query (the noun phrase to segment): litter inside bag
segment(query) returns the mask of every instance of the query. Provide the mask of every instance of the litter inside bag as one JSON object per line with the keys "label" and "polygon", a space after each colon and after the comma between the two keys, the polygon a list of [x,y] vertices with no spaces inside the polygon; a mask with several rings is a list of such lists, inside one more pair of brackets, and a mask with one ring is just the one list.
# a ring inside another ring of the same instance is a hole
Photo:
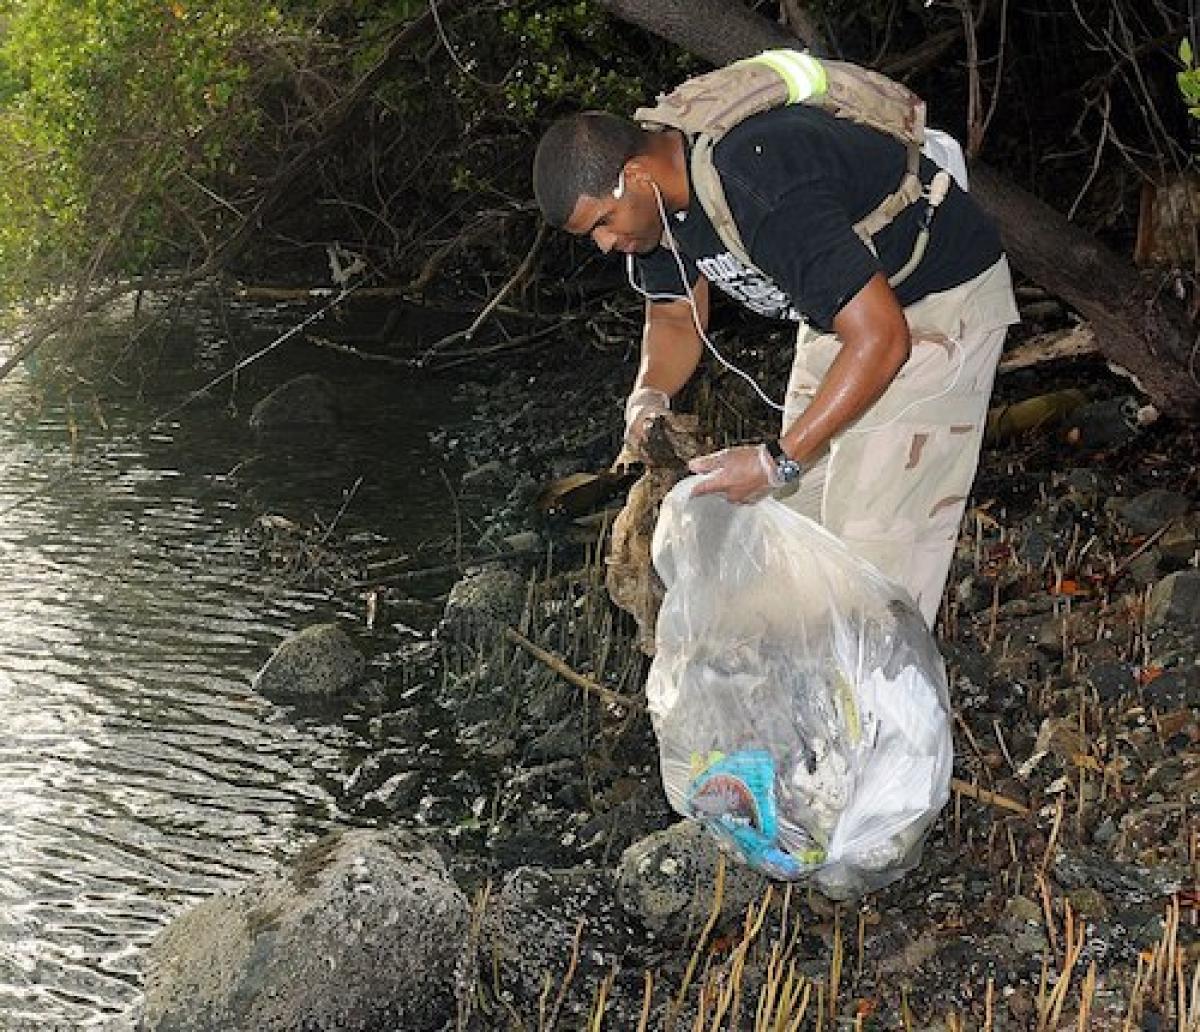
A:
{"label": "litter inside bag", "polygon": [[680,482],[664,499],[652,544],[653,561],[666,589],[656,628],[656,652],[647,683],[647,700],[659,742],[663,783],[674,810],[703,822],[730,852],[772,877],[789,880],[811,878],[829,897],[851,898],[895,880],[917,863],[924,834],[949,797],[952,743],[944,666],[929,631],[909,597],[825,530],[772,498],[753,505],[733,505],[717,495],[691,496],[699,477]]}

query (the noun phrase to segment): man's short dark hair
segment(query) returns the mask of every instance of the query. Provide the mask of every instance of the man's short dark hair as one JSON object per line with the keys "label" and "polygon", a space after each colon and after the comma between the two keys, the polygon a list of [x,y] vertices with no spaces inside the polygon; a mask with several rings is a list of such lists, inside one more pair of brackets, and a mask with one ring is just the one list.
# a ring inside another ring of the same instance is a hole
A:
{"label": "man's short dark hair", "polygon": [[542,137],[535,155],[533,169],[533,186],[536,199],[547,222],[560,229],[568,221],[580,197],[584,195],[599,198],[616,186],[622,167],[632,157],[645,151],[645,132],[633,122],[604,112],[585,112],[561,119],[553,124]]}

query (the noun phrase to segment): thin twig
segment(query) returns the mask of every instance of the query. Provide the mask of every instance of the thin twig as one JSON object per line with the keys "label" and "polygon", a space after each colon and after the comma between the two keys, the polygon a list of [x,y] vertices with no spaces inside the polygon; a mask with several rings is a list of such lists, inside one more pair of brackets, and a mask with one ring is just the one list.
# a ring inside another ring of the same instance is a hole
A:
{"label": "thin twig", "polygon": [[517,269],[496,294],[485,306],[464,333],[464,339],[469,341],[483,324],[511,292],[528,277],[535,264],[538,253],[547,235],[548,224],[542,219],[532,245]]}
{"label": "thin twig", "polygon": [[959,795],[1027,817],[1031,812],[1029,808],[1013,799],[957,778],[952,778],[950,784],[953,791]]}
{"label": "thin twig", "polygon": [[503,632],[506,639],[522,648],[552,670],[574,685],[595,694],[609,703],[632,709],[641,706],[639,701],[607,688],[595,681],[575,671],[559,657],[540,647],[512,627],[505,627]]}

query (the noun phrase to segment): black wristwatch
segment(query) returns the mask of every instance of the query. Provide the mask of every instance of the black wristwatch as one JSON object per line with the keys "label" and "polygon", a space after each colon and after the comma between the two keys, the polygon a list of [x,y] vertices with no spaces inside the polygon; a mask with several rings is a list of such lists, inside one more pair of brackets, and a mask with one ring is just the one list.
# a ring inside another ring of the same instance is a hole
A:
{"label": "black wristwatch", "polygon": [[775,464],[778,477],[782,484],[788,484],[798,480],[803,472],[803,467],[801,463],[789,457],[783,449],[778,439],[768,438],[764,441],[764,445]]}

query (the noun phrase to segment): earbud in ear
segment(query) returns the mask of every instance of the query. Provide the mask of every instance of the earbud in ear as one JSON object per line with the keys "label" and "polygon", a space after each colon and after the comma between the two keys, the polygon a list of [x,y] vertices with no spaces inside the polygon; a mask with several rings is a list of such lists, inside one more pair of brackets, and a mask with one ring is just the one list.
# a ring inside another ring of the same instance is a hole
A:
{"label": "earbud in ear", "polygon": [[617,183],[612,192],[613,199],[620,199],[623,195],[625,187],[625,174],[623,168],[619,175]]}

